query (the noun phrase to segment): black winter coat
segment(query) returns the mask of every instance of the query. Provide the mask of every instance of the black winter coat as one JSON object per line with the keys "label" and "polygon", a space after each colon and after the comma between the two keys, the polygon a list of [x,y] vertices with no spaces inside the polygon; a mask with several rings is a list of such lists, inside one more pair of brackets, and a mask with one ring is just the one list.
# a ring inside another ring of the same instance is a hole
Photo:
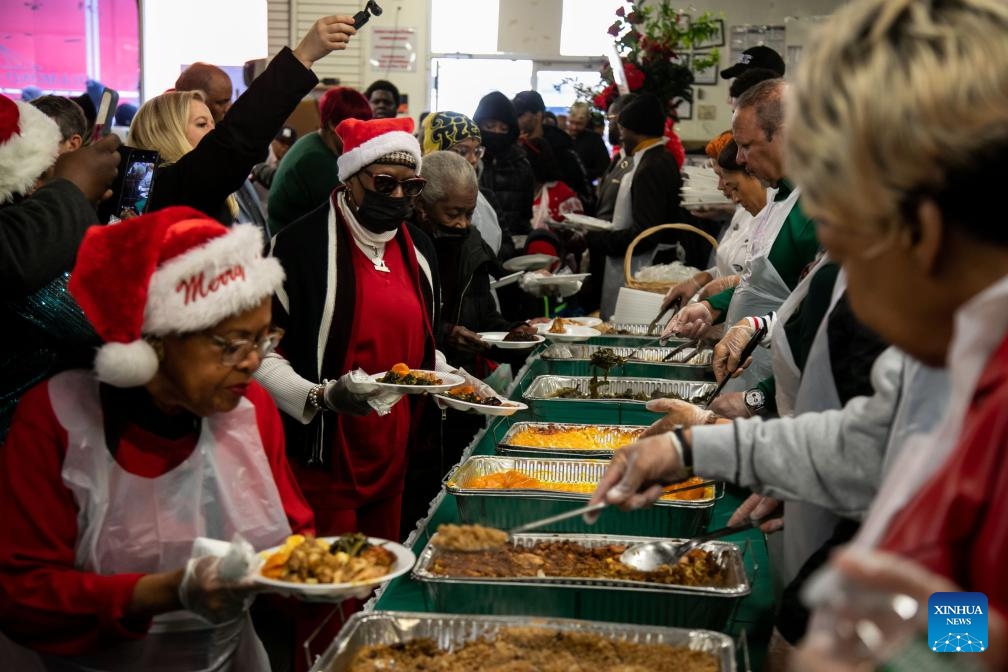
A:
{"label": "black winter coat", "polygon": [[550,145],[560,171],[562,181],[575,191],[582,203],[585,213],[590,215],[594,214],[596,199],[594,189],[574,145],[573,139],[565,132],[551,126],[543,126],[543,138]]}
{"label": "black winter coat", "polygon": [[235,221],[226,205],[227,197],[241,188],[255,164],[263,160],[275,135],[303,98],[318,82],[317,77],[299,61],[290,49],[285,47],[270,63],[266,69],[235,102],[218,125],[203,138],[195,148],[173,163],[158,167],[150,198],[148,213],[173,205],[188,205],[228,225]]}
{"label": "black winter coat", "polygon": [[482,161],[482,169],[479,180],[480,187],[493,191],[500,208],[499,221],[504,239],[509,241],[511,236],[528,234],[530,227],[534,194],[534,177],[532,169],[522,149],[516,144],[512,144],[499,156],[485,155]]}

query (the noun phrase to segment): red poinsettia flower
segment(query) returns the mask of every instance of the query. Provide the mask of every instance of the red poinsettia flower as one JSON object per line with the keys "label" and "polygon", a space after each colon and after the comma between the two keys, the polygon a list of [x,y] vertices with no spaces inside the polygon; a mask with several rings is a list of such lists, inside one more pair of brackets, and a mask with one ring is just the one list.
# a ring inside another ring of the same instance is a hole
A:
{"label": "red poinsettia flower", "polygon": [[594,96],[592,100],[593,104],[597,109],[604,110],[608,109],[609,105],[617,92],[617,88],[615,84],[610,84],[599,93]]}
{"label": "red poinsettia flower", "polygon": [[644,85],[645,75],[635,64],[628,62],[624,62],[624,73],[626,77],[628,87],[630,91],[635,91],[639,89]]}

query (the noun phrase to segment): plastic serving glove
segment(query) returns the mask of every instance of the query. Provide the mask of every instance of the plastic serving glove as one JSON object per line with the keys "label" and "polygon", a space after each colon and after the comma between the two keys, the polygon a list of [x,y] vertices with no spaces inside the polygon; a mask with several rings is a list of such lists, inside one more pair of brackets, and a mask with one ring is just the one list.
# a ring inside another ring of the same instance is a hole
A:
{"label": "plastic serving glove", "polygon": [[340,380],[345,380],[347,389],[352,393],[362,399],[380,416],[388,415],[392,408],[404,395],[394,392],[383,391],[380,386],[371,381],[367,373],[359,368],[344,375]]}
{"label": "plastic serving glove", "polygon": [[[461,367],[450,372],[465,378],[465,385],[471,386],[476,394],[482,397],[498,397],[496,391],[489,385],[468,373],[465,369]],[[435,397],[436,404],[441,410],[449,407],[440,397]],[[470,412],[475,413],[472,409]]]}
{"label": "plastic serving glove", "polygon": [[258,589],[251,577],[261,564],[261,560],[249,543],[237,534],[232,543],[200,537],[194,541],[192,552],[179,587],[179,598],[184,607],[206,621],[217,624],[231,621],[240,616],[249,608]]}

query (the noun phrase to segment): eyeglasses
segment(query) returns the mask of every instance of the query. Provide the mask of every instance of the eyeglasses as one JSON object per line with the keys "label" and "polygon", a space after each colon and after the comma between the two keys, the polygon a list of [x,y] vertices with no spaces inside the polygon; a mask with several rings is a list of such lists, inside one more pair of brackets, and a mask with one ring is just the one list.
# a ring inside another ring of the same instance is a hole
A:
{"label": "eyeglasses", "polygon": [[245,339],[229,340],[214,334],[207,334],[212,342],[221,349],[221,364],[229,367],[234,366],[246,360],[253,351],[257,351],[260,357],[263,358],[275,349],[284,334],[284,329],[276,329],[271,331],[258,341],[253,341]]}
{"label": "eyeglasses", "polygon": [[376,174],[364,169],[360,170],[370,177],[375,191],[384,195],[390,195],[395,192],[398,187],[401,187],[405,196],[410,197],[415,197],[420,195],[424,188],[426,183],[426,179],[421,177],[416,177],[400,180],[390,175],[381,173]]}
{"label": "eyeglasses", "polygon": [[485,147],[481,145],[474,147],[470,147],[457,145],[450,148],[448,150],[465,157],[472,155],[477,159],[481,159],[485,153]]}

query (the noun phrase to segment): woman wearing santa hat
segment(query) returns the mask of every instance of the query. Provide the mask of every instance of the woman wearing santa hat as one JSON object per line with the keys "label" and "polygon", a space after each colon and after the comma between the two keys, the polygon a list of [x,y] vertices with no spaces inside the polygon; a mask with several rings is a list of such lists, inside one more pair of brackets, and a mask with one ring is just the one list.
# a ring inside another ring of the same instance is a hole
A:
{"label": "woman wearing santa hat", "polygon": [[397,403],[386,416],[372,413],[366,399],[351,392],[346,374],[359,368],[370,374],[384,371],[401,361],[411,368],[433,369],[436,357],[434,330],[440,318],[436,255],[430,237],[406,222],[426,180],[418,176],[422,156],[409,117],[363,121],[347,118],[335,128],[345,148],[338,160],[339,176],[343,183],[325,204],[284,229],[274,238],[272,254],[283,263],[287,276],[274,304],[274,318],[287,332],[283,350],[266,358],[257,376],[283,410],[288,446],[298,481],[314,511],[320,535],[357,531],[388,539],[397,539],[408,446],[418,432],[423,404]]}
{"label": "woman wearing santa hat", "polygon": [[311,531],[313,519],[286,463],[280,416],[269,396],[251,377],[282,335],[271,323],[271,296],[281,284],[284,272],[276,260],[262,257],[263,238],[256,226],[242,225],[229,229],[193,209],[176,207],[107,227],[92,227],[85,236],[68,288],[103,341],[92,371],[73,370],[60,373],[27,392],[19,406],[7,441],[0,452],[0,610],[0,656],[17,670],[269,670],[269,663],[246,614],[251,595],[247,581],[224,578],[219,557],[190,558],[197,536],[228,540],[238,533],[257,549],[280,544],[291,532]]}

